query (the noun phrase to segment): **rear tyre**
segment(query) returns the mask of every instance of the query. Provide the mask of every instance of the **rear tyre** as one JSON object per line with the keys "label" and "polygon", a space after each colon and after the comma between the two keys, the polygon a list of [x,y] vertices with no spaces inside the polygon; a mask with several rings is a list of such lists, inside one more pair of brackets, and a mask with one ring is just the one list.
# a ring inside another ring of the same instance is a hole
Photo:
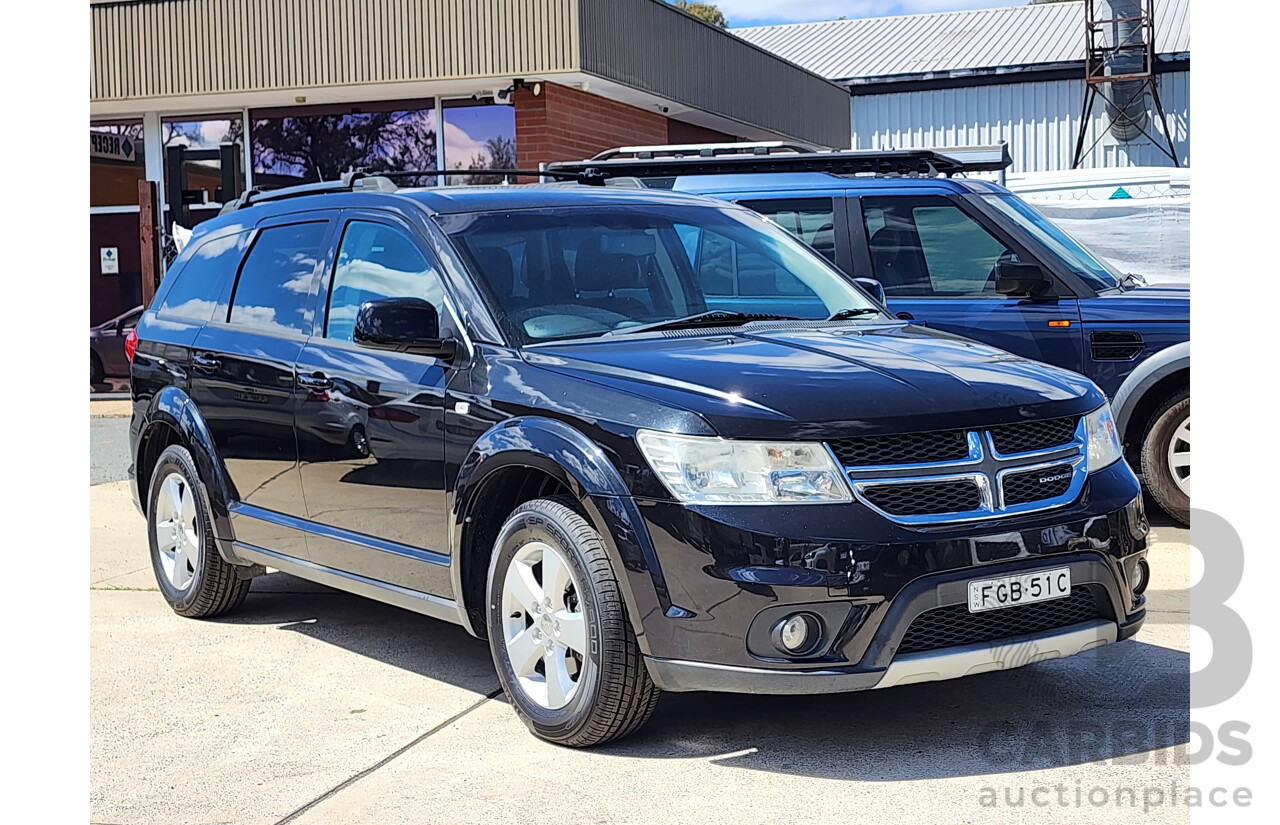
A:
{"label": "rear tyre", "polygon": [[1190,497],[1190,407],[1189,390],[1182,390],[1172,395],[1159,405],[1148,423],[1141,450],[1141,467],[1146,485],[1152,496],[1165,512],[1183,525],[1189,525]]}
{"label": "rear tyre", "polygon": [[250,580],[241,578],[233,567],[222,558],[214,540],[208,496],[189,451],[180,445],[171,445],[159,456],[152,476],[148,498],[147,518],[152,564],[160,591],[175,612],[185,617],[206,618],[231,612],[242,604],[250,589]]}
{"label": "rear tyre", "polygon": [[505,522],[496,540],[488,576],[487,630],[496,670],[515,711],[537,737],[574,748],[598,745],[629,734],[641,727],[652,714],[661,693],[650,679],[626,613],[617,578],[598,532],[564,499],[539,499],[520,505]]}
{"label": "rear tyre", "polygon": [[98,355],[91,351],[91,385],[97,385],[103,383],[105,376],[104,368]]}

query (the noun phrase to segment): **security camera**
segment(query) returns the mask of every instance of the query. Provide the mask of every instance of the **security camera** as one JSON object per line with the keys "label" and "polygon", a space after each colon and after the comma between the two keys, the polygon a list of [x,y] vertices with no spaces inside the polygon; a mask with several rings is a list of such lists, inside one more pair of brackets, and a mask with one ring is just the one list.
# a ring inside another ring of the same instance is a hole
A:
{"label": "security camera", "polygon": [[495,103],[505,105],[511,103],[514,90],[514,87],[504,89],[496,89],[492,92],[492,96]]}

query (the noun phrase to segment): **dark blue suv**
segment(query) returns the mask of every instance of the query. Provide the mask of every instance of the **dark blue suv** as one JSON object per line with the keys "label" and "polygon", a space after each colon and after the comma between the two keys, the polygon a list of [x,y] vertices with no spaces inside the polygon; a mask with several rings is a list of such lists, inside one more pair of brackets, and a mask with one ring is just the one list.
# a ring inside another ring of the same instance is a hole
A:
{"label": "dark blue suv", "polygon": [[[729,144],[716,146],[634,147],[613,150],[583,163],[553,164],[552,169],[587,171],[612,179],[633,178],[648,186],[711,196],[747,205],[806,242],[845,272],[878,280],[890,310],[900,318],[966,336],[1022,356],[1080,372],[1094,381],[1110,397],[1129,461],[1142,470],[1147,487],[1163,509],[1186,525],[1190,506],[1190,287],[1145,285],[1139,278],[1117,272],[1021,199],[995,184],[950,175],[1001,170],[1011,162],[1003,147],[984,147],[944,154],[924,151],[874,152],[813,152],[778,144]],[[761,288],[747,280],[722,284],[721,290],[749,304]]]}
{"label": "dark blue suv", "polygon": [[254,578],[272,568],[461,625],[487,641],[511,705],[537,735],[570,746],[594,745],[635,731],[651,714],[662,689],[802,693],[860,690],[979,673],[1076,653],[1132,637],[1144,621],[1147,521],[1104,393],[1086,377],[893,317],[820,255],[747,208],[691,195],[582,186],[399,188],[388,178],[353,175],[342,182],[248,195],[199,228],[163,281],[129,343],[132,365],[131,472],[160,592],[179,615],[209,618],[241,607]]}

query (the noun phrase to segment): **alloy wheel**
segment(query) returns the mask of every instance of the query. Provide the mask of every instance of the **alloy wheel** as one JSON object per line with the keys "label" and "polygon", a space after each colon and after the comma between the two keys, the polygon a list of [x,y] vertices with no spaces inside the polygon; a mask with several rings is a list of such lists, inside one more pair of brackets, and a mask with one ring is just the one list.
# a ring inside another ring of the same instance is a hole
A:
{"label": "alloy wheel", "polygon": [[522,690],[531,701],[548,710],[557,710],[566,706],[577,694],[587,661],[587,626],[579,595],[581,589],[568,562],[560,552],[545,542],[533,541],[522,546],[512,559],[505,574],[502,591],[503,639],[512,669]]}
{"label": "alloy wheel", "polygon": [[1190,419],[1189,414],[1179,425],[1171,437],[1167,449],[1167,459],[1170,472],[1180,490],[1190,497],[1191,460],[1190,439]]}
{"label": "alloy wheel", "polygon": [[185,591],[190,587],[200,563],[201,538],[199,534],[197,507],[191,485],[181,473],[171,472],[162,480],[155,506],[154,533],[164,576],[176,591]]}

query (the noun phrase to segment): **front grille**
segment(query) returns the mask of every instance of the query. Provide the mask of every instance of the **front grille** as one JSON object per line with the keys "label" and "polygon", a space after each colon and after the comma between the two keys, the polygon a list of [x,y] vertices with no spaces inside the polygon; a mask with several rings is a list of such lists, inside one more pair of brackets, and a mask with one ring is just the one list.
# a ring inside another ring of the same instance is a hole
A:
{"label": "front grille", "polygon": [[992,427],[989,431],[996,450],[1005,455],[1046,449],[1065,445],[1073,440],[1079,418],[1075,416],[1018,423]]}
{"label": "front grille", "polygon": [[946,430],[940,431],[834,439],[828,443],[843,466],[852,467],[924,463],[963,460],[969,456],[967,437],[965,430]]}
{"label": "front grille", "polygon": [[1071,465],[1064,464],[1031,471],[1007,474],[1003,480],[1004,503],[1006,506],[1054,498],[1064,495],[1070,487],[1075,472]]}
{"label": "front grille", "polygon": [[924,515],[965,512],[979,509],[982,502],[978,485],[968,480],[878,485],[865,488],[863,494],[869,502],[888,514],[902,516]]}
{"label": "front grille", "polygon": [[970,613],[964,604],[931,609],[916,617],[898,647],[898,654],[908,654],[1005,639],[1025,634],[1038,633],[1100,618],[1100,612],[1087,585],[1075,590],[1065,598],[974,613]]}

